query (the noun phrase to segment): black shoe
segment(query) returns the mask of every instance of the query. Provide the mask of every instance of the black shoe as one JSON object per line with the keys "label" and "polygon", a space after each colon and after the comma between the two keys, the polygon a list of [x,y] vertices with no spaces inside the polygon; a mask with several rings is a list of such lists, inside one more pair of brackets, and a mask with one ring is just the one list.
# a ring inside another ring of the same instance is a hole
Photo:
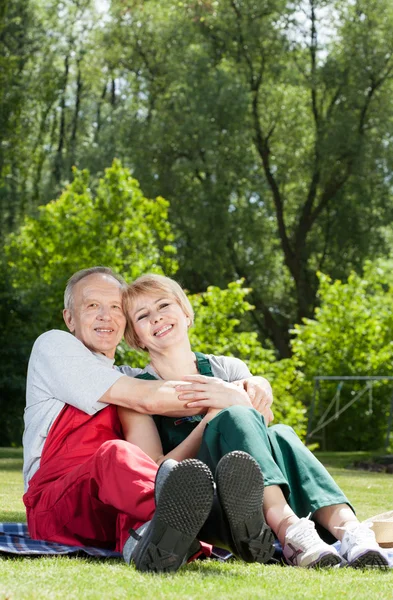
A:
{"label": "black shoe", "polygon": [[263,502],[264,484],[263,475],[259,466],[255,459],[245,452],[239,451],[234,451],[225,455],[219,462],[216,469],[216,481],[218,498],[229,527],[231,542],[231,550],[234,555],[247,562],[265,563],[272,558],[275,549],[274,544],[274,536],[270,528],[265,522],[263,511]]}
{"label": "black shoe", "polygon": [[193,544],[211,509],[214,491],[213,477],[208,467],[203,463],[194,459],[188,459],[174,465],[161,487],[154,517],[141,537],[132,553],[132,559],[138,571],[159,572],[176,572],[192,553]]}

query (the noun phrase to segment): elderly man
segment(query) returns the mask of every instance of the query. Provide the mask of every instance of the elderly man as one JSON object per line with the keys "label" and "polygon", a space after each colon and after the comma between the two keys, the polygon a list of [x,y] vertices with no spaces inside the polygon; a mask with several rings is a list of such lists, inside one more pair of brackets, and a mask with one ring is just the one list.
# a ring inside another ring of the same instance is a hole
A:
{"label": "elderly man", "polygon": [[[70,333],[55,330],[44,333],[35,342],[29,362],[27,381],[27,399],[25,412],[24,455],[25,503],[30,534],[33,538],[50,540],[68,544],[93,545],[121,550],[127,562],[133,561],[138,569],[149,571],[176,571],[187,559],[201,551],[195,538],[209,515],[213,500],[213,481],[209,469],[198,460],[182,461],[169,470],[162,467],[157,475],[157,465],[137,447],[124,441],[117,413],[117,406],[126,406],[142,413],[182,416],[195,414],[197,409],[187,409],[187,402],[204,394],[214,408],[224,408],[228,403],[221,384],[214,380],[183,385],[179,382],[146,381],[130,378],[113,366],[116,348],[124,333],[125,323],[121,297],[124,280],[104,266],[76,272],[66,286],[63,317]],[[256,409],[270,412],[271,392],[269,384],[262,377],[244,384]],[[245,497],[254,484],[246,480]],[[258,539],[249,539],[250,548],[258,544]],[[259,526],[265,528],[262,511]]]}

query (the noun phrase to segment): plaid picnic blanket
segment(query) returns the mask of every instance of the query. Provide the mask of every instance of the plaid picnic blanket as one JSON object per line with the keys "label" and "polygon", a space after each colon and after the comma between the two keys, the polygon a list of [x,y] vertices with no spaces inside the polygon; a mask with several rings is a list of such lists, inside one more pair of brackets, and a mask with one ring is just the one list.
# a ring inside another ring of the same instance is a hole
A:
{"label": "plaid picnic blanket", "polygon": [[101,557],[122,557],[121,553],[100,548],[85,546],[73,546],[40,540],[31,540],[26,523],[5,522],[0,524],[0,552],[21,555],[47,555],[70,554],[83,553],[90,556]]}
{"label": "plaid picnic blanket", "polygon": [[[41,540],[34,540],[30,537],[26,523],[8,522],[0,523],[0,552],[10,554],[31,556],[48,555],[58,555],[83,553],[95,557],[107,558],[111,557],[122,558],[122,553],[95,547],[85,546],[75,546],[67,545]],[[213,547],[212,558],[224,561],[232,556],[228,551]]]}

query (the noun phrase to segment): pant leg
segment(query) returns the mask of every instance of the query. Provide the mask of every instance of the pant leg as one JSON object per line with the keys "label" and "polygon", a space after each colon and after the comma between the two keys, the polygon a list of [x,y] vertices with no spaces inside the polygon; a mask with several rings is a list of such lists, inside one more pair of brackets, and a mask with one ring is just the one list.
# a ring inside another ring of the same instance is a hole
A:
{"label": "pant leg", "polygon": [[137,447],[122,440],[112,440],[104,443],[91,457],[71,471],[51,482],[40,486],[39,471],[24,497],[27,510],[29,530],[32,537],[36,539],[44,539],[74,545],[93,545],[103,547],[115,548],[120,551],[129,535],[128,531],[131,527],[135,529],[152,518],[155,509],[154,494],[154,483],[158,465]]}
{"label": "pant leg", "polygon": [[303,517],[323,507],[343,503],[350,505],[348,499],[322,464],[302,442],[291,427],[284,425],[276,425],[268,428],[268,435],[275,461],[288,483],[290,491],[288,502],[293,510],[299,517]]}
{"label": "pant leg", "polygon": [[241,406],[233,406],[222,411],[207,424],[198,457],[209,466],[213,473],[220,459],[229,452],[236,450],[241,450],[247,452],[257,460],[263,472],[266,486],[271,485],[279,485],[282,489],[284,494],[287,498],[290,492],[287,480],[276,463],[274,459],[266,425],[263,417],[254,409]]}

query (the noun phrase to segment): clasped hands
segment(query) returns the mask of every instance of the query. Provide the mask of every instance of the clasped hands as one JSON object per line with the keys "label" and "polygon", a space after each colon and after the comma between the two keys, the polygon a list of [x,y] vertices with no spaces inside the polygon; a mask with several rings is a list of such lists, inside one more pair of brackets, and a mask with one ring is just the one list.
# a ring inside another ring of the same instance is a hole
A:
{"label": "clasped hands", "polygon": [[256,409],[265,419],[267,425],[274,419],[273,413],[270,407],[273,401],[273,397],[271,387],[268,381],[261,377],[253,377],[241,380],[231,383],[226,382],[218,378],[199,375],[190,375],[183,378],[186,383],[177,385],[174,387],[179,394],[178,399],[184,401],[188,401],[187,408],[200,408],[221,410],[230,406],[237,405],[247,406]]}

